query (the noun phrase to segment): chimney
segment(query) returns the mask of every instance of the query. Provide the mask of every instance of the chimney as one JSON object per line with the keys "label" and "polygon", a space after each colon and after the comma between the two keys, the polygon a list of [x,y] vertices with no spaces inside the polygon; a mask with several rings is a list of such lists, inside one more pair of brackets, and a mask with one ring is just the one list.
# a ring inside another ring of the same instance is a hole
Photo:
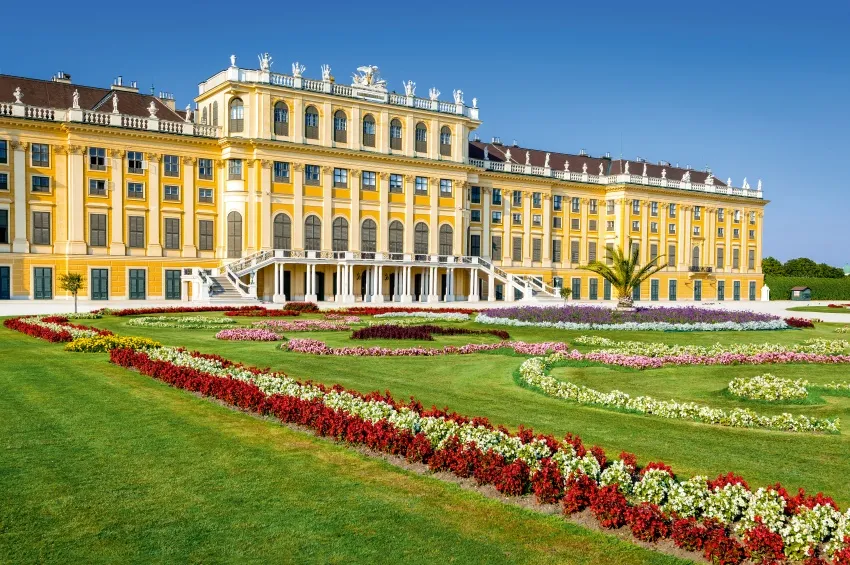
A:
{"label": "chimney", "polygon": [[514,139],[512,144],[514,148],[515,147],[518,147],[518,141],[515,139]]}
{"label": "chimney", "polygon": [[71,75],[66,73],[62,71],[60,71],[52,78],[53,82],[68,84],[71,84]]}
{"label": "chimney", "polygon": [[491,144],[496,145],[501,145],[501,141],[500,137],[496,136],[493,136],[491,139]]}
{"label": "chimney", "polygon": [[583,147],[581,150],[580,148],[579,156],[587,156],[587,153],[585,149]]}
{"label": "chimney", "polygon": [[129,85],[125,85],[123,80],[123,76],[119,75],[113,82],[111,89],[113,90],[129,92],[138,92],[137,83],[134,81],[130,82]]}
{"label": "chimney", "polygon": [[604,158],[609,159],[611,158],[610,152],[606,152]]}
{"label": "chimney", "polygon": [[170,110],[175,111],[176,108],[173,94],[168,92],[160,92],[158,97],[161,102],[167,106]]}

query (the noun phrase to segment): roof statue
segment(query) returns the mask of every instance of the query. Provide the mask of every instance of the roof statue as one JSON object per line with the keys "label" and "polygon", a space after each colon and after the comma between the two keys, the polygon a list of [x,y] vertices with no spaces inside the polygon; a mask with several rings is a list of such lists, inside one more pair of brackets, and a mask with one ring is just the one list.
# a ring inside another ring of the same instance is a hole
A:
{"label": "roof statue", "polygon": [[79,91],[75,89],[73,95],[72,108],[75,109],[80,109],[80,96]]}
{"label": "roof statue", "polygon": [[599,166],[599,176],[603,176],[604,174],[604,167],[603,163],[600,163]]}
{"label": "roof statue", "polygon": [[190,104],[187,104],[186,108],[185,109],[185,115],[186,113],[185,122],[187,123],[191,123],[192,121],[192,109]]}
{"label": "roof statue", "polygon": [[746,177],[745,177],[742,184],[742,188],[745,189],[750,189],[750,186],[748,182]]}
{"label": "roof statue", "polygon": [[585,175],[587,172],[587,162],[585,161],[582,166],[582,171]]}
{"label": "roof statue", "polygon": [[21,87],[16,87],[13,93],[13,95],[15,98],[15,104],[22,104],[23,93],[22,92],[20,88]]}
{"label": "roof statue", "polygon": [[758,191],[762,191],[762,180],[760,179],[758,179],[757,184],[757,189]]}
{"label": "roof statue", "polygon": [[530,153],[531,152],[527,151],[525,153],[525,165],[528,166],[530,165]]}
{"label": "roof statue", "polygon": [[405,95],[410,97],[411,96],[415,96],[416,83],[411,80],[407,80],[409,81],[403,82],[403,84],[405,91]]}
{"label": "roof statue", "polygon": [[292,73],[293,77],[300,78],[305,70],[306,72],[306,66],[303,65],[296,61],[296,62],[292,63]]}
{"label": "roof statue", "polygon": [[270,68],[273,62],[273,60],[270,54],[266,52],[259,55],[258,54],[258,58],[260,63],[260,70],[266,72],[270,71]]}
{"label": "roof statue", "polygon": [[117,114],[119,113],[118,104],[118,93],[116,92],[112,94],[112,104],[113,108],[112,113]]}
{"label": "roof statue", "polygon": [[510,163],[511,159],[511,153],[510,149],[508,149],[505,154],[506,162]]}
{"label": "roof statue", "polygon": [[550,161],[551,153],[547,152],[545,155],[545,159],[544,168],[549,168],[550,166]]}
{"label": "roof statue", "polygon": [[690,171],[688,170],[686,170],[682,177],[682,182],[690,182]]}
{"label": "roof statue", "polygon": [[321,65],[322,81],[327,82],[331,81],[331,69],[330,65],[326,64],[322,64],[324,65]]}
{"label": "roof statue", "polygon": [[629,163],[628,159],[625,163],[624,170],[624,174],[629,175]]}
{"label": "roof statue", "polygon": [[661,177],[662,179],[666,179],[667,174],[666,169],[667,168],[663,168],[661,172]]}
{"label": "roof statue", "polygon": [[643,177],[647,177],[647,163],[645,162],[644,161],[642,175]]}
{"label": "roof statue", "polygon": [[152,100],[149,105],[147,109],[150,115],[150,118],[156,118],[156,115],[158,110],[154,101]]}
{"label": "roof statue", "polygon": [[731,177],[730,176],[727,180],[727,185],[728,187],[732,187],[733,186]]}
{"label": "roof statue", "polygon": [[472,102],[472,106],[473,108],[477,108],[477,98],[475,97],[473,97]]}
{"label": "roof statue", "polygon": [[569,172],[569,161],[567,160],[565,160],[564,166],[564,170],[565,172]]}
{"label": "roof statue", "polygon": [[489,160],[489,154],[488,147],[485,146],[484,149],[484,161]]}
{"label": "roof statue", "polygon": [[357,68],[357,71],[361,74],[353,74],[352,79],[353,81],[352,86],[356,86],[382,90],[386,91],[386,81],[381,79],[379,75],[379,67],[372,65],[366,65]]}
{"label": "roof statue", "polygon": [[440,92],[436,87],[432,87],[429,91],[429,96],[430,100],[435,101],[438,99],[441,93]]}
{"label": "roof statue", "polygon": [[454,101],[456,105],[461,105],[464,103],[463,96],[463,91],[458,89],[459,90],[454,90],[453,93]]}
{"label": "roof statue", "polygon": [[233,53],[230,57],[230,66],[232,67],[236,67],[236,55],[234,54]]}
{"label": "roof statue", "polygon": [[711,172],[708,172],[707,176],[704,182],[705,186],[706,185],[712,186],[714,183],[714,178]]}

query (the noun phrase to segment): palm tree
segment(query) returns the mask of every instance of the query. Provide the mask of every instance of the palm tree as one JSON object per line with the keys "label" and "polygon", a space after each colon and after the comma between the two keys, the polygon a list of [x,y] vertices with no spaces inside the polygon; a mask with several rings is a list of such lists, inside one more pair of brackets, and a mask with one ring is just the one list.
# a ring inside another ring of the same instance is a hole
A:
{"label": "palm tree", "polygon": [[632,294],[634,288],[640,285],[645,280],[665,267],[667,264],[657,265],[662,256],[656,257],[643,266],[639,266],[639,249],[629,243],[633,251],[629,255],[620,247],[606,249],[606,257],[611,266],[597,260],[579,268],[596,273],[609,282],[617,294],[618,302],[618,308],[631,308],[633,304]]}

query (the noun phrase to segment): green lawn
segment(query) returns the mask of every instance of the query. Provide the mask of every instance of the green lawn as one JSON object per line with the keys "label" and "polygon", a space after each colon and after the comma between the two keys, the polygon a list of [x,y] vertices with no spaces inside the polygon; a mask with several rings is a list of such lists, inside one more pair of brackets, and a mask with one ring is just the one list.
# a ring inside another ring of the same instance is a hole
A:
{"label": "green lawn", "polygon": [[[788,308],[786,310],[793,311],[811,312],[826,313],[850,314],[850,308],[831,308],[827,306],[801,306]],[[843,304],[843,302],[839,302]]]}
{"label": "green lawn", "polygon": [[[568,524],[555,515],[547,517],[487,499],[448,483],[404,471],[341,446],[235,411],[109,364],[105,354],[80,354],[0,328],[0,388],[0,493],[0,562],[125,563],[315,562],[358,563],[643,563],[674,564],[682,561]],[[403,360],[386,361],[313,359],[275,351],[272,345],[222,343],[211,340],[212,330],[174,331],[122,327],[126,320],[106,319],[97,322],[127,334],[148,335],[253,362],[285,367],[295,374],[371,389],[385,384],[401,395],[409,390],[475,413],[490,404],[493,415],[513,413],[509,423],[541,418],[557,429],[563,407],[514,386],[509,375],[520,359],[499,355],[436,359],[427,365]],[[477,390],[481,383],[496,387],[492,390]],[[571,421],[567,427],[582,428],[581,421]],[[513,405],[518,397],[529,406]]]}

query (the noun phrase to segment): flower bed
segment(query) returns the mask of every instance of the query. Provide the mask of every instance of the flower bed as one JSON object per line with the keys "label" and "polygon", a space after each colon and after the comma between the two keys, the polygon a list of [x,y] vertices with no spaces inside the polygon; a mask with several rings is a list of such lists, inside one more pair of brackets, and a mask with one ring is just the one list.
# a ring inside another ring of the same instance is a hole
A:
{"label": "flower bed", "polygon": [[425,308],[412,306],[406,307],[381,307],[356,306],[352,307],[344,308],[335,311],[338,313],[357,315],[374,316],[389,313],[452,313],[471,314],[478,311],[474,309],[464,308]]}
{"label": "flower bed", "polygon": [[113,310],[106,308],[97,311],[98,313],[121,317],[126,316],[133,316],[149,314],[190,313],[210,312],[233,311],[250,310],[261,309],[262,307],[251,305],[238,307],[228,306],[217,306],[208,305],[204,306],[185,306],[163,307],[135,308]]}
{"label": "flower bed", "polygon": [[779,378],[770,373],[750,378],[738,377],[729,382],[728,389],[734,395],[746,399],[770,401],[797,400],[808,398],[808,381],[799,379],[793,381],[789,379]]}
{"label": "flower bed", "polygon": [[331,321],[308,319],[294,321],[272,320],[254,322],[252,327],[267,329],[273,331],[299,332],[310,331],[346,331],[351,329],[351,326],[343,323]]}
{"label": "flower bed", "polygon": [[824,496],[791,495],[779,485],[752,491],[743,479],[730,473],[711,480],[698,476],[679,481],[667,465],[653,462],[640,469],[634,456],[623,452],[619,459],[608,459],[600,448],[587,449],[578,437],[569,435],[562,441],[523,428],[515,435],[494,427],[484,418],[471,419],[434,409],[426,410],[413,399],[407,404],[379,394],[365,395],[335,387],[298,382],[284,375],[229,365],[208,356],[193,355],[170,347],[148,351],[114,350],[110,355],[111,361],[174,386],[213,397],[244,410],[274,416],[283,422],[309,427],[321,435],[426,464],[434,471],[444,471],[492,485],[505,495],[533,493],[541,503],[562,501],[566,515],[589,508],[603,527],[612,528],[628,525],[636,538],[651,541],[670,537],[677,546],[693,551],[701,551],[715,563],[740,563],[749,556],[756,558],[769,553],[777,560],[801,559],[808,555],[830,558],[843,565],[850,541],[850,512],[842,514],[832,500]]}
{"label": "flower bed", "polygon": [[522,306],[506,308],[495,308],[482,311],[486,316],[513,319],[519,321],[536,322],[589,324],[598,325],[636,323],[693,324],[716,324],[730,322],[740,324],[752,322],[767,322],[781,320],[777,316],[749,311],[700,308],[693,306],[646,308],[637,308],[632,311],[620,310],[594,306],[567,305],[563,306]]}
{"label": "flower bed", "polygon": [[105,335],[112,335],[111,331],[72,324],[63,316],[35,316],[31,317],[11,318],[4,321],[4,327],[41,339],[52,342],[69,342],[75,339]]}
{"label": "flower bed", "polygon": [[812,320],[806,319],[804,318],[791,317],[783,319],[788,326],[796,328],[814,328],[815,326]]}
{"label": "flower bed", "polygon": [[281,349],[288,351],[318,355],[373,357],[386,357],[393,356],[400,357],[423,356],[459,355],[494,351],[500,349],[511,349],[516,353],[526,355],[543,355],[551,351],[566,351],[567,344],[556,342],[528,343],[520,341],[506,341],[488,344],[469,344],[461,346],[446,346],[439,348],[411,347],[407,348],[365,347],[359,346],[334,348],[319,340],[294,338],[281,345]]}
{"label": "flower bed", "polygon": [[469,314],[449,312],[386,312],[388,313],[376,314],[373,318],[408,318],[420,320],[454,322],[462,322],[471,320]]}
{"label": "flower bed", "polygon": [[111,335],[104,335],[94,337],[80,338],[66,344],[64,348],[66,351],[92,353],[97,352],[106,352],[116,349],[144,349],[161,347],[160,343],[148,338],[142,337],[130,337]]}
{"label": "flower bed", "polygon": [[736,408],[728,411],[696,403],[659,400],[648,396],[633,397],[622,391],[601,392],[588,387],[556,379],[546,374],[553,363],[571,358],[570,354],[555,353],[547,357],[535,357],[524,361],[519,370],[520,378],[524,383],[539,389],[550,396],[583,404],[630,411],[666,418],[688,420],[729,427],[760,428],[782,431],[805,432],[823,432],[838,433],[840,423],[838,419],[827,419],[811,418],[804,415],[785,414],[774,416],[761,415],[749,409]]}
{"label": "flower bed", "polygon": [[822,385],[819,387],[830,390],[850,392],[850,382],[833,382]]}
{"label": "flower bed", "polygon": [[145,316],[143,317],[133,318],[128,321],[129,326],[167,328],[194,329],[217,329],[224,325],[230,325],[235,324],[235,321],[229,318],[214,318],[198,316],[184,316],[180,317],[168,316]]}
{"label": "flower bed", "polygon": [[434,325],[403,326],[395,325],[376,325],[359,329],[351,335],[351,339],[361,340],[376,339],[410,340],[433,341],[433,334],[446,336],[461,335],[492,335],[504,341],[511,338],[505,330],[475,330],[464,328],[446,328]]}
{"label": "flower bed", "polygon": [[255,310],[248,310],[226,311],[223,315],[230,317],[295,317],[300,316],[301,312],[300,311],[286,310],[275,310],[263,308],[259,308]]}
{"label": "flower bed", "polygon": [[[660,321],[649,322],[629,321],[619,322],[609,321],[617,318],[605,318],[600,315],[600,321],[577,322],[569,321],[551,321],[545,320],[535,321],[530,314],[522,314],[525,319],[498,316],[506,314],[502,310],[489,310],[479,314],[476,318],[476,322],[484,324],[503,325],[518,327],[537,327],[568,330],[608,330],[631,331],[748,331],[781,330],[789,329],[788,325],[781,319],[739,322],[734,321],[673,323]],[[582,307],[588,309],[609,312],[615,311],[594,307]],[[646,310],[663,310],[659,308]],[[531,309],[540,307],[524,307]]]}
{"label": "flower bed", "polygon": [[789,346],[769,343],[759,344],[722,344],[718,343],[711,346],[681,345],[670,345],[663,343],[654,343],[635,341],[616,341],[600,336],[579,336],[573,340],[575,344],[604,348],[597,352],[618,355],[638,355],[648,357],[676,357],[680,356],[713,357],[732,354],[737,355],[753,355],[765,353],[783,354],[788,353],[808,353],[820,355],[840,355],[850,348],[850,342],[844,340],[808,339],[798,344],[793,344]]}
{"label": "flower bed", "polygon": [[313,313],[321,311],[316,303],[308,302],[287,302],[284,307],[284,310],[291,311],[296,311],[304,313]]}
{"label": "flower bed", "polygon": [[335,313],[328,313],[324,315],[324,319],[338,321],[350,324],[360,323],[361,321],[360,316],[352,315],[346,315]]}
{"label": "flower bed", "polygon": [[844,326],[836,329],[835,332],[838,333],[843,334],[850,333],[850,326]]}
{"label": "flower bed", "polygon": [[280,336],[276,333],[267,329],[251,328],[232,328],[219,331],[215,336],[215,339],[237,341],[276,341],[280,340]]}
{"label": "flower bed", "polygon": [[753,365],[799,363],[836,364],[850,364],[850,355],[830,355],[810,353],[780,352],[766,352],[751,354],[724,353],[716,356],[678,355],[655,357],[639,355],[623,355],[611,353],[599,352],[581,353],[576,350],[569,353],[569,360],[576,361],[588,361],[640,370],[661,368],[667,366],[718,365]]}

